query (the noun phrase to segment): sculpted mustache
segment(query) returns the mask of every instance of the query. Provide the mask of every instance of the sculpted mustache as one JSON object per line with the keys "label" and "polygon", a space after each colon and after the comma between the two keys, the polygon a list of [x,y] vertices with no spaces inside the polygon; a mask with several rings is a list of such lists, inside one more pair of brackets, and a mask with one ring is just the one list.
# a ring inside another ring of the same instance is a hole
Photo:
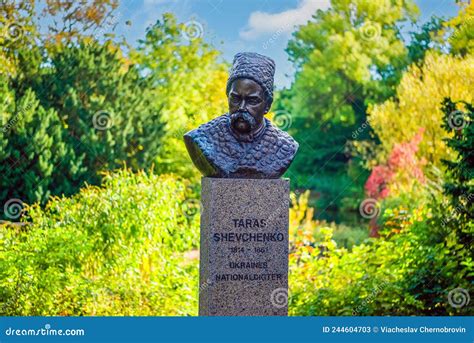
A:
{"label": "sculpted mustache", "polygon": [[245,121],[251,125],[251,126],[256,125],[256,121],[254,117],[249,113],[245,111],[240,111],[242,112],[236,112],[232,114],[232,121],[237,121],[235,120],[241,119]]}

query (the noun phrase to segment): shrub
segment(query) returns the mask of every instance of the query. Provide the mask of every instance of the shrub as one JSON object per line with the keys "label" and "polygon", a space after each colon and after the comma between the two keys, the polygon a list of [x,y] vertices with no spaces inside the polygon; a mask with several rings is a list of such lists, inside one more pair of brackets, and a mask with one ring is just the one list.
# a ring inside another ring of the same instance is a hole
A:
{"label": "shrub", "polygon": [[72,147],[65,143],[63,137],[63,126],[57,112],[53,109],[46,109],[40,105],[35,93],[29,90],[20,98],[15,99],[15,94],[9,90],[6,83],[0,86],[0,110],[4,125],[0,132],[0,188],[0,203],[3,207],[4,202],[10,199],[19,199],[23,201],[44,201],[51,195],[51,191],[56,192],[69,192],[74,184],[73,180],[64,177],[62,172],[63,168],[69,168],[70,173],[77,174],[82,170],[79,161],[74,161]]}
{"label": "shrub", "polygon": [[195,203],[186,199],[187,190],[186,183],[170,175],[156,176],[141,172],[136,175],[124,170],[117,173],[105,175],[105,183],[100,187],[88,186],[71,198],[52,198],[43,209],[37,204],[27,207],[27,221],[19,226],[4,225],[0,227],[0,314],[5,315],[188,315],[197,313],[197,264],[183,259],[183,252],[196,248],[198,231],[197,217],[185,209],[188,202]]}
{"label": "shrub", "polygon": [[396,143],[389,156],[387,163],[384,165],[378,165],[373,168],[371,173],[365,184],[365,189],[368,196],[378,199],[385,198],[389,195],[398,196],[409,191],[418,185],[426,183],[425,177],[422,168],[426,161],[417,158],[416,153],[418,150],[418,146],[422,140],[423,129],[417,134],[410,142]]}
{"label": "shrub", "polygon": [[300,214],[301,223],[298,227],[305,228],[297,235],[292,235],[289,282],[290,286],[289,311],[291,315],[457,315],[473,314],[472,306],[453,307],[449,295],[451,291],[461,288],[469,290],[473,269],[472,258],[469,254],[469,245],[441,226],[429,207],[421,206],[413,210],[396,210],[386,211],[386,225],[381,231],[381,239],[368,238],[362,244],[353,246],[351,251],[337,246],[333,238],[333,229],[317,223]]}

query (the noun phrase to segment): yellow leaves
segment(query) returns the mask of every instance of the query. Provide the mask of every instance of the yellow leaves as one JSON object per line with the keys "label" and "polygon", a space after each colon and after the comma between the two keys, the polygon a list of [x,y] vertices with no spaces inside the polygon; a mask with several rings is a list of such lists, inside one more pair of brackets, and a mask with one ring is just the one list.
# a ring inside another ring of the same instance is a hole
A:
{"label": "yellow leaves", "polygon": [[32,0],[16,2],[3,2],[0,6],[0,75],[5,75],[13,77],[17,75],[18,53],[19,49],[27,43],[36,32],[31,20]]}
{"label": "yellow leaves", "polygon": [[304,219],[308,217],[308,213],[307,212],[313,210],[308,207],[309,193],[310,195],[309,189],[302,194],[298,197],[294,192],[290,194],[291,205],[292,205],[290,212],[290,223],[298,225],[302,223]]}
{"label": "yellow leaves", "polygon": [[443,114],[440,109],[441,103],[444,97],[451,97],[452,101],[461,100],[471,102],[474,97],[474,56],[468,56],[462,58],[430,52],[426,56],[423,67],[412,66],[403,76],[397,90],[396,98],[391,99],[382,104],[369,107],[371,125],[380,138],[384,149],[386,153],[390,152],[396,143],[411,140],[420,128],[425,128],[424,139],[420,144],[419,157],[424,157],[431,163],[439,167],[441,159],[449,157],[449,151],[443,140],[448,136],[445,130],[441,127]]}
{"label": "yellow leaves", "polygon": [[448,40],[451,46],[452,51],[459,54],[463,55],[474,52],[474,5],[473,1],[468,3],[460,3],[461,8],[459,14],[455,17],[445,23],[444,26],[453,30],[451,35]]}
{"label": "yellow leaves", "polygon": [[12,77],[16,76],[16,64],[7,56],[0,51],[0,75],[8,75]]}

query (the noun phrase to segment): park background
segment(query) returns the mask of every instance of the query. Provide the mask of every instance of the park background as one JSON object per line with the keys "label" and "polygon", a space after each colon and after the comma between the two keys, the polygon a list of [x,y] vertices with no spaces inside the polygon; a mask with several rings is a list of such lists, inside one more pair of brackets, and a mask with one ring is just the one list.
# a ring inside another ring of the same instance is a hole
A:
{"label": "park background", "polygon": [[275,101],[269,116],[278,127],[289,132],[300,144],[298,155],[285,176],[291,179],[289,306],[290,315],[472,315],[473,263],[472,244],[473,189],[474,5],[466,1],[358,0],[302,1],[120,1],[113,0],[67,1],[8,0],[0,2],[0,315],[197,315],[200,175],[189,159],[182,140],[183,133],[226,112],[225,85],[232,56],[239,51],[255,51],[275,58],[277,65]]}

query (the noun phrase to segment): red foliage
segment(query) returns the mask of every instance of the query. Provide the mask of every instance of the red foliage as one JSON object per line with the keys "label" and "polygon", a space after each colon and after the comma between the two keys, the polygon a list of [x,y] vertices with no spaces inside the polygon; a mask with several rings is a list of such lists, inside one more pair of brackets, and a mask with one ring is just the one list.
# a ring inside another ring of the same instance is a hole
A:
{"label": "red foliage", "polygon": [[379,165],[374,167],[369,177],[366,182],[365,187],[366,192],[369,197],[377,199],[378,198],[384,198],[389,195],[388,182],[392,179],[393,173],[388,166],[383,165]]}
{"label": "red foliage", "polygon": [[423,136],[424,129],[422,127],[411,141],[395,144],[386,164],[375,166],[366,182],[365,187],[366,192],[369,197],[377,199],[382,199],[388,196],[390,191],[390,184],[397,173],[404,172],[409,178],[413,178],[424,184],[426,182],[422,167],[426,162],[417,158],[416,153]]}

